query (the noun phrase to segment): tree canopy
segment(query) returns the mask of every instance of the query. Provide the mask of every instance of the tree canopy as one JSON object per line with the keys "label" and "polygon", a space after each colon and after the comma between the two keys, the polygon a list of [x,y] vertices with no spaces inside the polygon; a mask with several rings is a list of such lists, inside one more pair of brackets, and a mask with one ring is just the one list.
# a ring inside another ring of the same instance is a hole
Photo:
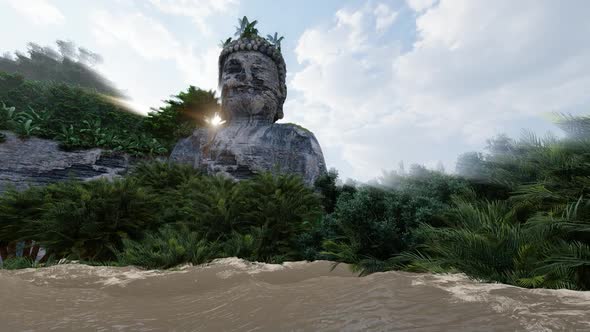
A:
{"label": "tree canopy", "polygon": [[102,57],[95,53],[68,41],[57,40],[57,51],[49,46],[43,47],[34,43],[29,43],[26,54],[17,51],[13,54],[7,53],[0,57],[0,71],[11,74],[18,74],[29,80],[48,82],[63,83],[88,89],[94,90],[97,92],[117,97],[122,97],[123,93],[115,87],[113,83],[109,81],[103,76],[95,70],[94,66],[102,62]]}

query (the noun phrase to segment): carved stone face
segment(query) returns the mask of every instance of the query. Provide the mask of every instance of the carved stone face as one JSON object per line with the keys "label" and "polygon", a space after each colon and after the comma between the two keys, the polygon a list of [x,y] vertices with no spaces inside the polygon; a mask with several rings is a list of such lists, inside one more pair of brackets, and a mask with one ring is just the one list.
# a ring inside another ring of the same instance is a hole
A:
{"label": "carved stone face", "polygon": [[257,51],[243,51],[230,54],[225,60],[221,69],[220,78],[222,102],[222,109],[229,122],[249,122],[263,124],[270,124],[282,117],[282,102],[278,69],[273,60],[267,56]]}

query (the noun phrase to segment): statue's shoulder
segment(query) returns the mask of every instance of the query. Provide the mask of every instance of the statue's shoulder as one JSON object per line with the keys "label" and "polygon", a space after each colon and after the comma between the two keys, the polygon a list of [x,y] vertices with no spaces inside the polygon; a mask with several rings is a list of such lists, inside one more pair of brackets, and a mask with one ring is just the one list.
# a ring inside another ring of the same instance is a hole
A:
{"label": "statue's shoulder", "polygon": [[170,160],[181,163],[193,163],[194,157],[200,155],[201,148],[202,144],[206,141],[207,133],[207,128],[196,128],[190,136],[179,140],[175,145],[169,157]]}
{"label": "statue's shoulder", "polygon": [[294,136],[306,139],[311,139],[316,140],[315,135],[311,131],[304,127],[293,123],[276,123],[271,126],[271,130],[275,132],[280,132],[286,135],[290,136]]}
{"label": "statue's shoulder", "polygon": [[287,147],[293,152],[298,152],[303,155],[318,156],[323,162],[323,155],[318,141],[313,133],[309,130],[301,126],[290,123],[280,124],[274,123],[266,133],[265,138],[269,141],[280,142],[281,145]]}

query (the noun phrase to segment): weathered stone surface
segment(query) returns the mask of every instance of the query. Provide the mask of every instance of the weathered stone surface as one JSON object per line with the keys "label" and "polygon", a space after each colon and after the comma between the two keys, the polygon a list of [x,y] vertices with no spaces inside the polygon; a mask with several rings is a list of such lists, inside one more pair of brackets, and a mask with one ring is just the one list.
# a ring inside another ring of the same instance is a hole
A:
{"label": "weathered stone surface", "polygon": [[260,172],[266,171],[297,174],[301,176],[307,184],[312,184],[318,176],[327,171],[325,161],[319,144],[313,133],[292,124],[276,124],[275,122],[283,117],[283,106],[287,91],[285,81],[286,69],[281,55],[269,56],[266,51],[271,46],[266,46],[256,49],[234,48],[243,41],[239,40],[227,46],[219,57],[219,82],[221,87],[222,107],[222,115],[228,123],[222,128],[202,128],[195,130],[192,136],[178,142],[169,158],[173,162],[187,163],[210,174],[222,173],[237,179],[244,179]]}
{"label": "weathered stone surface", "polygon": [[60,150],[58,142],[50,140],[36,138],[20,139],[10,132],[2,131],[7,137],[6,141],[0,144],[0,194],[10,186],[14,186],[18,189],[23,189],[29,186],[42,185],[70,179],[84,180],[116,177],[126,172],[129,167],[129,158],[125,155],[120,154],[116,155],[109,154],[100,149],[85,150],[68,152]]}
{"label": "weathered stone surface", "polygon": [[170,161],[189,164],[210,174],[222,173],[237,179],[246,179],[259,172],[268,171],[297,174],[303,178],[306,183],[312,184],[318,176],[326,171],[326,167],[320,146],[314,135],[310,132],[290,124],[275,124],[254,126],[242,123],[221,128],[216,132],[212,129],[200,129],[195,131],[191,137],[181,140],[176,146],[170,157]]}

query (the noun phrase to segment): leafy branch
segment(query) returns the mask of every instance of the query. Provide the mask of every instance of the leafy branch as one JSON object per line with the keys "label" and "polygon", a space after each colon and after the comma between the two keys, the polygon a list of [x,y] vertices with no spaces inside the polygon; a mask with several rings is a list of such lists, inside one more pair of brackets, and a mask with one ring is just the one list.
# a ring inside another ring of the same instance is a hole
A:
{"label": "leafy branch", "polygon": [[277,32],[275,32],[274,36],[269,34],[266,39],[271,43],[280,51],[281,49],[281,43],[284,38],[283,36],[279,37]]}
{"label": "leafy branch", "polygon": [[238,19],[238,22],[239,26],[236,26],[236,29],[235,36],[241,38],[252,38],[258,36],[258,31],[255,27],[258,22],[257,20],[250,22],[246,16],[245,15],[242,19]]}

